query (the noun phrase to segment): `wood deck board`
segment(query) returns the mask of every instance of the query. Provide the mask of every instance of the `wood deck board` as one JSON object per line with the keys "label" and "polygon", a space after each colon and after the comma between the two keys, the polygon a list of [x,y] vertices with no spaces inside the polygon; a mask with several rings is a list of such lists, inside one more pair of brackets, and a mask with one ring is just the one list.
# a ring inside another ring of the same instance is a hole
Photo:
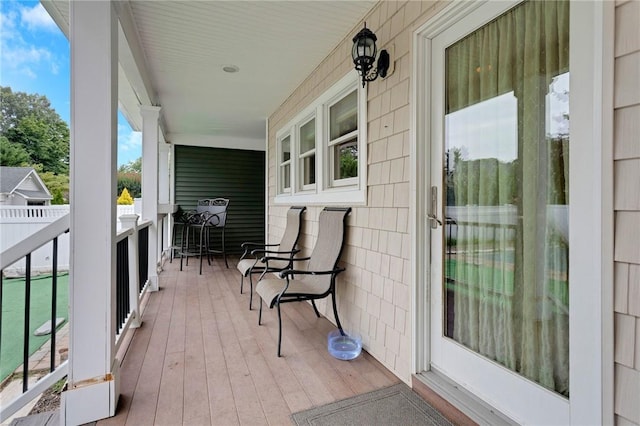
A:
{"label": "wood deck board", "polygon": [[203,275],[198,275],[198,261],[193,260],[179,272],[179,262],[165,265],[165,270],[160,276],[160,291],[150,294],[144,315],[142,327],[136,331],[121,366],[121,397],[116,416],[98,423],[102,425],[200,424],[227,425],[274,425],[291,424],[290,415],[295,412],[393,384],[400,381],[366,353],[356,360],[347,362],[334,359],[326,352],[326,333],[336,327],[324,318],[317,318],[311,306],[303,303],[289,303],[282,306],[283,324],[282,358],[276,356],[278,332],[276,310],[264,307],[262,326],[257,325],[259,297],[254,294],[254,310],[248,310],[248,285],[240,295],[240,274],[233,266],[236,259],[229,259],[230,269],[225,268],[221,259],[214,259],[211,264],[203,263]]}

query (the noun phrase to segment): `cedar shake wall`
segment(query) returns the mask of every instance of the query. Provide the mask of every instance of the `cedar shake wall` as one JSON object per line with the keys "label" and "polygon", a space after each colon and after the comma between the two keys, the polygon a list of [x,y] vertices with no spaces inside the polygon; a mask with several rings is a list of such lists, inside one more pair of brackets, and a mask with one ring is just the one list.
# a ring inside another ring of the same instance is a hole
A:
{"label": "cedar shake wall", "polygon": [[[410,268],[409,195],[410,164],[409,160],[410,86],[411,63],[410,46],[413,31],[441,8],[442,4],[415,1],[403,2],[384,1],[378,4],[365,18],[367,25],[377,36],[379,50],[392,43],[395,47],[395,72],[383,80],[379,79],[368,84],[368,159],[367,206],[355,206],[348,220],[347,245],[342,257],[346,271],[340,275],[338,286],[338,308],[343,327],[357,330],[362,334],[364,348],[405,382],[410,383],[411,363]],[[276,194],[276,133],[307,106],[353,69],[351,56],[352,38],[363,26],[363,22],[358,22],[350,33],[269,119],[269,221],[268,240],[278,242],[286,222],[285,216],[288,206],[276,205],[272,202]],[[308,250],[313,247],[317,233],[317,217],[323,206],[308,206],[302,232],[301,245]],[[330,297],[317,305],[323,315],[333,319]]]}
{"label": "cedar shake wall", "polygon": [[640,0],[616,2],[615,29],[614,155],[615,261],[615,352],[615,405],[616,423],[620,425],[640,425]]}
{"label": "cedar shake wall", "polygon": [[[378,79],[368,85],[368,194],[366,207],[355,206],[348,221],[349,230],[342,264],[348,269],[340,277],[338,287],[339,312],[344,326],[362,332],[364,348],[405,382],[410,382],[411,352],[410,282],[409,187],[409,142],[411,67],[410,43],[413,31],[441,8],[442,2],[384,2],[378,4],[364,19],[378,37],[378,47],[395,44],[395,72],[385,80]],[[640,0],[616,1],[615,43],[615,115],[614,121],[615,205],[615,409],[617,425],[640,425],[640,243]],[[352,69],[351,37],[364,26],[360,21],[348,35],[269,119],[268,167],[269,171],[269,219],[268,240],[278,242],[285,226],[287,206],[273,204],[276,193],[276,133],[296,115]],[[313,247],[317,233],[317,217],[323,206],[308,206],[302,232],[301,245],[308,252]],[[321,313],[332,319],[330,300],[326,299],[318,304]]]}

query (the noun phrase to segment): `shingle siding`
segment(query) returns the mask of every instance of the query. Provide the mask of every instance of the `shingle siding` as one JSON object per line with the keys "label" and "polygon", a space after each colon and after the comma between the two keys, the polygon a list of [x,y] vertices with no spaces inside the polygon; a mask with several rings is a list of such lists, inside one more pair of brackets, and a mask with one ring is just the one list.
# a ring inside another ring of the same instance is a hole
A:
{"label": "shingle siding", "polygon": [[640,0],[616,2],[615,43],[615,58],[614,167],[615,248],[614,308],[615,312],[615,404],[616,424],[625,426],[640,425],[640,236],[640,78]]}
{"label": "shingle siding", "polygon": [[[377,35],[379,46],[394,45],[395,72],[386,79],[372,82],[368,88],[368,206],[355,208],[349,220],[348,245],[343,257],[347,267],[338,287],[339,310],[348,314],[348,326],[360,329],[367,350],[402,379],[408,381],[410,377],[410,270],[408,222],[410,194],[409,145],[411,71],[410,38],[415,29],[444,6],[444,2],[410,2],[381,2],[364,19]],[[616,422],[620,425],[640,425],[640,293],[640,78],[640,0],[616,1],[615,44],[614,119],[615,225],[615,323],[615,404]],[[351,39],[347,36],[269,119],[269,224],[284,216],[288,207],[274,204],[276,163],[275,133],[300,111],[353,68],[350,56]],[[269,238],[277,241],[282,233],[279,227],[270,225]],[[320,207],[310,209],[305,221],[316,222]],[[307,247],[313,247],[313,236],[317,229],[313,228],[312,233],[304,236],[302,244]],[[383,278],[381,295],[379,282],[372,282],[375,274]],[[329,316],[331,310],[321,306],[321,310]]]}
{"label": "shingle siding", "polygon": [[[359,329],[364,337],[363,344],[368,351],[403,380],[410,382],[411,337],[410,316],[409,206],[410,202],[409,139],[411,74],[410,39],[412,32],[443,6],[430,2],[385,2],[378,4],[363,20],[377,35],[379,48],[393,47],[394,72],[383,80],[379,79],[368,85],[368,129],[368,159],[367,206],[356,206],[348,220],[347,246],[342,258],[348,270],[339,278],[338,291],[339,310],[344,313],[348,327]],[[288,207],[274,204],[276,161],[275,134],[299,112],[346,74],[352,72],[351,47],[351,35],[345,38],[269,119],[269,239],[277,242],[282,231],[271,223],[284,216]],[[307,212],[305,222],[315,222],[322,207],[314,207]],[[313,236],[317,230],[314,226],[312,235],[303,235],[301,243],[306,248],[313,248]],[[318,308],[331,318],[331,307],[321,302]],[[360,21],[355,29],[363,27]]]}

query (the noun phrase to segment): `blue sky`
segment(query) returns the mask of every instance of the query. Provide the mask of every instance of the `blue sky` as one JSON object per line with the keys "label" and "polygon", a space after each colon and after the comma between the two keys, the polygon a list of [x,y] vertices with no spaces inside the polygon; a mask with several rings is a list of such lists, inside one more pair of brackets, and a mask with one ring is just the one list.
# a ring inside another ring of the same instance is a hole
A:
{"label": "blue sky", "polygon": [[[70,110],[70,75],[69,42],[38,1],[30,1],[0,0],[0,85],[10,87],[14,91],[45,95],[61,118],[69,124]],[[118,165],[125,164],[141,156],[141,134],[133,131],[123,116],[118,114]]]}

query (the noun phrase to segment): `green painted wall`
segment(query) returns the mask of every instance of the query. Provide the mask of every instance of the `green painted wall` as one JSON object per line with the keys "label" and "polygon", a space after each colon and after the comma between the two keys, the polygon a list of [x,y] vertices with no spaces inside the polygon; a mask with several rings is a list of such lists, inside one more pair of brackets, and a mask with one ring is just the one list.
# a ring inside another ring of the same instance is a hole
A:
{"label": "green painted wall", "polygon": [[235,150],[229,149],[183,146],[177,145],[175,149],[175,202],[184,210],[194,210],[198,199],[213,198],[228,198],[230,202],[228,212],[226,230],[226,253],[241,253],[240,244],[245,241],[264,242],[265,212],[265,153],[261,151]]}

